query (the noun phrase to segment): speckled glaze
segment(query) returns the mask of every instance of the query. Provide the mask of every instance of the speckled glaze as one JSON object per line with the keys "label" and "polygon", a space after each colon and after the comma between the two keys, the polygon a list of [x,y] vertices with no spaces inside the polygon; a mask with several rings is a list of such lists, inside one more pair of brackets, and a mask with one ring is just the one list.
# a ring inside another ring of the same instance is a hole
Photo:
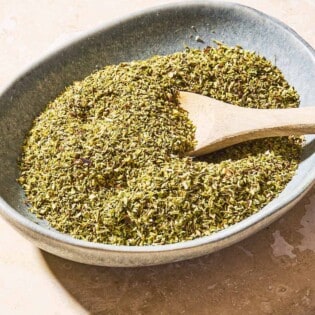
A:
{"label": "speckled glaze", "polygon": [[[53,254],[76,261],[90,264],[112,266],[131,266],[154,265],[197,257],[220,249],[241,240],[268,225],[289,210],[306,192],[315,180],[315,136],[309,136],[297,174],[280,196],[255,215],[229,228],[209,236],[190,241],[170,245],[133,247],[98,244],[78,240],[50,229],[45,222],[38,220],[28,212],[23,200],[24,196],[20,186],[15,182],[18,175],[17,162],[25,135],[30,128],[33,120],[43,109],[47,103],[63,91],[65,87],[74,81],[82,79],[94,70],[109,64],[146,58],[156,54],[167,54],[182,50],[186,46],[202,48],[212,43],[212,39],[220,40],[229,45],[239,44],[246,49],[253,50],[271,60],[282,70],[290,84],[296,88],[301,96],[301,106],[315,105],[315,54],[311,47],[306,43],[293,31],[278,21],[252,9],[237,4],[203,1],[194,1],[160,7],[132,15],[104,26],[48,56],[34,65],[3,91],[0,97],[0,193],[0,213],[18,230],[39,247]],[[205,44],[195,41],[197,35],[202,38]]]}

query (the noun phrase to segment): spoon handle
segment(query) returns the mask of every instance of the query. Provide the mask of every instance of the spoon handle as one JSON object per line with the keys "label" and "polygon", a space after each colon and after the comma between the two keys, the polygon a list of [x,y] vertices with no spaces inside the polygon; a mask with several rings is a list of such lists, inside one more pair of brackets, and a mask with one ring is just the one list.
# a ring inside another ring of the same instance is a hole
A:
{"label": "spoon handle", "polygon": [[242,119],[242,129],[245,133],[247,131],[254,134],[253,136],[262,134],[263,137],[298,135],[310,134],[315,133],[315,107],[306,107],[304,108],[278,109],[244,109]]}
{"label": "spoon handle", "polygon": [[265,133],[266,138],[267,137],[310,134],[315,133],[315,107],[306,107],[302,108],[273,109],[243,109],[248,112],[247,118],[242,121],[243,126],[242,129],[255,133]]}
{"label": "spoon handle", "polygon": [[[288,109],[254,109],[232,106],[225,104],[226,109],[226,113],[222,114],[225,109],[218,110],[211,132],[205,133],[207,136],[203,137],[201,142],[200,140],[194,150],[188,154],[194,156],[200,156],[232,145],[251,140],[268,137],[311,134],[315,134],[315,107],[298,108]],[[225,117],[224,121],[219,117]]]}

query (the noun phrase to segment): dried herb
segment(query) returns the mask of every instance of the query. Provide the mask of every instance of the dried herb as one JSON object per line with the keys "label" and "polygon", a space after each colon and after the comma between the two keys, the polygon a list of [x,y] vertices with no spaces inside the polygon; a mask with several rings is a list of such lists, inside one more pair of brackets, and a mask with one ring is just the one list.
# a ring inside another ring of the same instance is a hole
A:
{"label": "dried herb", "polygon": [[200,50],[190,49],[167,56],[155,56],[147,60],[108,66],[71,85],[59,97],[49,104],[44,112],[35,120],[23,147],[20,181],[31,204],[30,211],[47,220],[55,229],[83,240],[113,244],[138,245],[174,243],[207,235],[240,221],[258,211],[280,193],[295,173],[299,161],[302,139],[291,137],[262,139],[234,146],[199,159],[183,156],[194,146],[194,129],[185,112],[178,106],[177,91],[184,90],[207,95],[237,105],[255,108],[276,108],[297,107],[299,100],[297,93],[286,81],[280,71],[264,58],[238,47],[231,48],[220,44],[215,48]]}

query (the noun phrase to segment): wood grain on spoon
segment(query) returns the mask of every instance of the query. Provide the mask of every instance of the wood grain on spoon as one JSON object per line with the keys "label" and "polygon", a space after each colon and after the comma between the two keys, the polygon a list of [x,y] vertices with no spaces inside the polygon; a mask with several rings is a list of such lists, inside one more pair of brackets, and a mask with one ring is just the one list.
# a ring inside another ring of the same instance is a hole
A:
{"label": "wood grain on spoon", "polygon": [[261,138],[279,136],[315,134],[315,107],[298,108],[288,109],[253,109],[236,106],[204,96],[187,92],[180,92],[179,98],[180,106],[186,110],[190,119],[196,127],[196,132],[195,136],[197,144],[194,151],[187,153],[192,156],[199,156],[239,143],[250,140]]}

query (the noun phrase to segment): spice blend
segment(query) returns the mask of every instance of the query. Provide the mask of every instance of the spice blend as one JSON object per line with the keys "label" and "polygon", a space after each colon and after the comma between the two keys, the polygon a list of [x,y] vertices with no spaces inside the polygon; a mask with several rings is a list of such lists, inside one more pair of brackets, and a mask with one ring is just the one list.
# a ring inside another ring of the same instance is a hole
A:
{"label": "spice blend", "polygon": [[230,47],[220,44],[215,48],[209,47],[204,50],[191,49],[165,56],[155,56],[147,60],[111,65],[68,87],[62,94],[49,104],[45,110],[34,122],[23,147],[20,182],[24,189],[32,212],[49,222],[53,228],[82,240],[122,245],[143,245],[175,243],[207,235],[240,221],[258,211],[280,193],[293,176],[299,161],[301,149],[301,139],[294,137],[270,138],[252,141],[234,146],[198,159],[184,156],[194,145],[194,127],[187,117],[187,113],[178,106],[177,92],[181,90],[202,94],[240,106],[256,108],[280,108],[297,107],[299,100],[297,93],[287,82],[279,70],[264,58],[238,47]]}

